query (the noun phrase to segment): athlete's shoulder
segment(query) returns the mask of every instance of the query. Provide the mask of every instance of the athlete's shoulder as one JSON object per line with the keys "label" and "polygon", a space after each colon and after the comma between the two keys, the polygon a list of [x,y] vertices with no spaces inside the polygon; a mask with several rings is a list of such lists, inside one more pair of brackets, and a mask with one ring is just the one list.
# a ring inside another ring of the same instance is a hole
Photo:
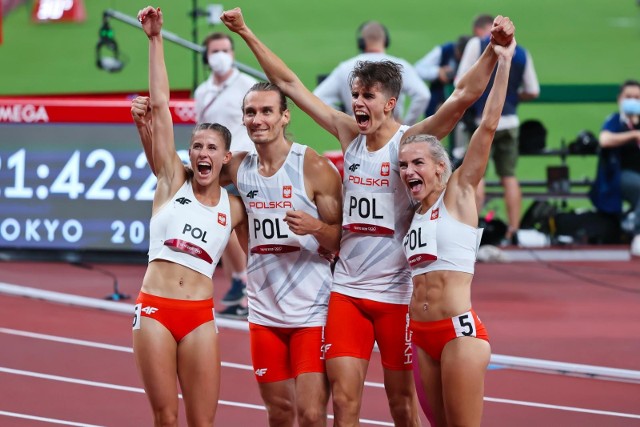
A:
{"label": "athlete's shoulder", "polygon": [[306,148],[304,162],[305,167],[304,169],[304,173],[307,178],[314,179],[321,178],[325,176],[339,174],[335,166],[331,160],[325,156],[321,155],[311,147],[305,146]]}

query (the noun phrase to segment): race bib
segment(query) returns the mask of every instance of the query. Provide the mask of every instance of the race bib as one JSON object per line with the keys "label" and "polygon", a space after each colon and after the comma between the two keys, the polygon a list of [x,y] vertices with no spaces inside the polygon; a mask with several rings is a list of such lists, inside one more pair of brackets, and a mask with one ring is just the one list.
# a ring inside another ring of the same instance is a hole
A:
{"label": "race bib", "polygon": [[476,327],[475,320],[473,316],[471,311],[470,311],[452,318],[453,325],[456,333],[456,337],[470,336],[475,337],[476,335]]}
{"label": "race bib", "polygon": [[344,208],[343,229],[356,233],[380,235],[394,235],[394,198],[392,193],[374,193],[352,192],[348,191],[344,201]]}
{"label": "race bib", "polygon": [[250,235],[250,252],[256,254],[279,254],[300,251],[300,243],[296,235],[289,229],[288,225],[284,220],[284,213],[272,214],[265,214],[249,213]]}
{"label": "race bib", "polygon": [[134,314],[132,328],[133,330],[140,329],[141,325],[141,313],[142,303],[139,303],[134,306]]}

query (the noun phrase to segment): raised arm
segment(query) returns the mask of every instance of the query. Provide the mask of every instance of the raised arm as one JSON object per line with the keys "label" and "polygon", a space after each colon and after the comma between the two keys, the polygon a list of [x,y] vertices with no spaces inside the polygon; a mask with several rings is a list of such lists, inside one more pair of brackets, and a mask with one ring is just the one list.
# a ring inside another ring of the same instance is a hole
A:
{"label": "raised arm", "polygon": [[173,125],[169,107],[169,84],[164,57],[163,40],[161,33],[163,18],[162,11],[149,6],[138,12],[138,18],[149,40],[149,86],[151,113],[153,118],[151,126],[153,137],[152,149],[153,167],[158,178],[154,204],[161,204],[174,194],[186,178],[186,172],[175,148]]}
{"label": "raised arm", "polygon": [[330,252],[334,253],[338,251],[341,237],[342,211],[342,188],[340,176],[337,170],[329,160],[310,149],[306,150],[304,167],[305,185],[313,194],[313,198],[318,210],[319,218],[317,219],[301,211],[288,211],[285,218],[291,231],[300,235],[312,234],[321,247]]}
{"label": "raised arm", "polygon": [[459,185],[468,185],[476,187],[484,175],[488,162],[491,146],[501,115],[505,101],[512,58],[516,45],[515,38],[508,47],[498,46],[494,48],[499,57],[495,79],[484,108],[479,126],[472,136],[464,159],[457,171]]}
{"label": "raised arm", "polygon": [[344,150],[348,145],[358,134],[358,130],[355,119],[327,105],[304,86],[298,77],[286,64],[255,36],[245,23],[240,8],[235,8],[222,14],[221,19],[230,30],[240,35],[254,54],[270,81],[275,84],[300,108],[322,127],[337,138]]}
{"label": "raised arm", "polygon": [[473,226],[477,225],[476,189],[485,172],[487,166],[493,139],[500,119],[506,96],[512,57],[515,49],[516,43],[514,38],[510,45],[506,47],[496,45],[494,49],[499,58],[495,79],[484,108],[480,124],[471,137],[469,145],[462,164],[452,175],[448,183],[445,198],[446,205],[451,214],[463,222]]}
{"label": "raised arm", "polygon": [[465,111],[476,101],[480,98],[488,83],[498,58],[493,48],[499,43],[507,45],[513,37],[516,28],[508,17],[497,16],[495,20],[491,32],[491,42],[473,66],[459,80],[454,91],[437,112],[409,129],[405,134],[405,138],[415,134],[428,134],[436,136],[440,140],[449,134],[461,118]]}
{"label": "raised arm", "polygon": [[149,97],[142,96],[138,96],[132,100],[131,107],[131,114],[137,129],[142,146],[148,163],[153,174],[157,176],[153,160],[152,143],[152,130],[151,126],[152,120],[150,101]]}

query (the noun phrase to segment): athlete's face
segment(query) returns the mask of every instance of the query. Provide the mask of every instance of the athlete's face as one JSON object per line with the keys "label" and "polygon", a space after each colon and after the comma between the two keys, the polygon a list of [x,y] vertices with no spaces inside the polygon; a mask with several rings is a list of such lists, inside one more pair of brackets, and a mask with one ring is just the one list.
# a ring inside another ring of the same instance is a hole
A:
{"label": "athlete's face", "polygon": [[218,179],[223,164],[228,163],[231,157],[231,153],[225,148],[225,143],[222,136],[219,132],[209,129],[198,131],[193,135],[189,152],[191,167],[194,172],[194,176],[198,183],[204,186],[211,184]]}
{"label": "athlete's face", "polygon": [[377,130],[384,121],[391,117],[396,103],[396,99],[392,97],[388,98],[386,94],[382,92],[379,84],[376,84],[371,87],[367,87],[361,84],[359,78],[355,78],[352,87],[352,107],[355,117],[357,125],[361,134],[370,134]]}
{"label": "athlete's face", "polygon": [[277,139],[284,138],[284,130],[289,122],[290,115],[288,109],[283,112],[280,109],[281,102],[279,93],[274,91],[251,91],[245,97],[243,107],[243,122],[250,138],[256,145],[268,143]]}
{"label": "athlete's face", "polygon": [[421,201],[440,186],[440,177],[444,171],[444,164],[437,164],[433,159],[429,152],[427,144],[419,142],[415,142],[403,145],[400,150],[398,159],[401,179],[409,190],[412,198],[417,201]]}

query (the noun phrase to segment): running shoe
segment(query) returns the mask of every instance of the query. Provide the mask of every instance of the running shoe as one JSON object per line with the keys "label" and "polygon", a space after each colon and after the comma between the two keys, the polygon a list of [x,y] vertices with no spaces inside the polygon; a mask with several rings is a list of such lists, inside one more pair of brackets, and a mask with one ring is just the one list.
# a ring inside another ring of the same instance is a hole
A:
{"label": "running shoe", "polygon": [[237,305],[232,305],[228,307],[224,310],[218,313],[217,312],[218,317],[231,319],[242,320],[246,320],[248,316],[248,307],[244,307],[239,304],[235,304]]}
{"label": "running shoe", "polygon": [[235,305],[240,303],[246,295],[246,284],[242,280],[238,279],[232,279],[230,289],[222,299],[221,302],[225,305]]}
{"label": "running shoe", "polygon": [[630,252],[632,256],[640,257],[640,233],[633,238],[631,245]]}

